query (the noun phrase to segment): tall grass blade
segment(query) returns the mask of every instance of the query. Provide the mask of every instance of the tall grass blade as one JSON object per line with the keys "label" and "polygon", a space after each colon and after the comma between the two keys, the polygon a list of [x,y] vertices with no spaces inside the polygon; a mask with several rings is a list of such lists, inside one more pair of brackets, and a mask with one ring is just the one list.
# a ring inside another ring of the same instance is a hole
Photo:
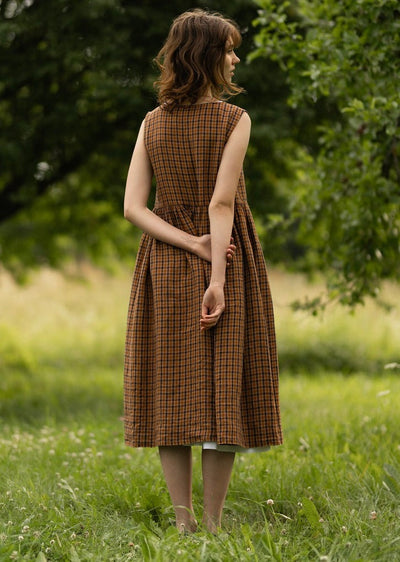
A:
{"label": "tall grass blade", "polygon": [[393,494],[398,495],[400,494],[400,475],[396,468],[388,464],[383,464],[383,468],[386,475],[384,482]]}

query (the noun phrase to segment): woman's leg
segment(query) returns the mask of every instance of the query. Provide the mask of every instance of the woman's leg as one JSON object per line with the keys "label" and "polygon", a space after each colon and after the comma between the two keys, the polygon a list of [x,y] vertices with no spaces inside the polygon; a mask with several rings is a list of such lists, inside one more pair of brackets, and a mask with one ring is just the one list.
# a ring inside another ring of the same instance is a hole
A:
{"label": "woman's leg", "polygon": [[203,525],[210,531],[215,533],[221,525],[222,512],[229,484],[235,453],[222,452],[214,450],[204,449],[202,452],[202,466],[204,494],[204,502]]}
{"label": "woman's leg", "polygon": [[196,530],[197,524],[193,513],[192,496],[192,454],[191,447],[187,446],[161,446],[159,451],[162,467],[169,492],[176,516],[176,525],[179,531],[183,532],[187,531],[192,532]]}

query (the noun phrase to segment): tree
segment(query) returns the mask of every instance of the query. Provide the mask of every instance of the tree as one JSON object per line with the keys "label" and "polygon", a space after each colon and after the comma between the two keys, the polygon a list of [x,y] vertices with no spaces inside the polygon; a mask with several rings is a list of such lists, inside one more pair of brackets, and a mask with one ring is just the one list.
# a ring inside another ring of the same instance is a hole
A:
{"label": "tree", "polygon": [[[256,23],[258,27],[257,46],[251,58],[264,57],[277,62],[285,73],[290,91],[288,102],[295,111],[323,103],[326,109],[319,124],[317,136],[318,146],[299,145],[294,186],[296,193],[291,216],[299,225],[299,240],[310,247],[308,258],[312,267],[322,269],[328,273],[328,296],[351,306],[362,302],[367,295],[377,296],[381,280],[389,278],[399,279],[400,186],[399,142],[400,138],[400,8],[397,0],[341,0],[301,0],[290,2],[277,2],[273,0],[257,0],[261,9]],[[310,304],[322,305],[321,299]]]}
{"label": "tree", "polygon": [[[173,17],[192,6],[184,0],[174,0],[170,2],[143,0],[140,4],[123,0],[0,0],[0,261],[16,274],[23,274],[27,268],[42,264],[58,266],[68,257],[90,256],[105,263],[114,255],[119,257],[134,253],[139,234],[121,218],[124,183],[132,149],[141,119],[156,103],[152,85],[157,73],[152,61],[163,41]],[[291,110],[285,104],[287,86],[276,63],[259,60],[250,65],[242,64],[238,74],[249,92],[236,101],[248,108],[253,118],[253,138],[247,161],[249,196],[261,223],[268,223],[267,214],[283,212],[287,202],[276,179],[287,167],[282,155],[291,144]],[[254,31],[250,23],[257,14],[253,0],[214,1],[211,8],[227,13],[246,28],[240,55],[243,60],[252,48]],[[267,238],[267,254],[280,256],[282,240]],[[199,0],[199,7],[209,5],[205,0]],[[273,74],[274,82],[264,79]]]}
{"label": "tree", "polygon": [[[0,142],[0,219],[2,223],[1,257],[3,264],[15,271],[45,262],[57,266],[71,251],[80,256],[87,252],[102,255],[107,241],[122,242],[121,231],[115,220],[123,182],[122,158],[128,163],[132,142],[132,131],[139,126],[139,114],[152,104],[148,85],[142,79],[146,66],[150,66],[148,43],[158,30],[144,21],[144,12],[122,3],[103,0],[86,0],[75,2],[69,0],[16,2],[1,0],[0,65],[2,72],[0,83],[2,134]],[[134,35],[145,24],[148,30],[142,42],[132,47]],[[133,245],[125,242],[120,248],[126,250]],[[133,26],[126,26],[127,11]]]}

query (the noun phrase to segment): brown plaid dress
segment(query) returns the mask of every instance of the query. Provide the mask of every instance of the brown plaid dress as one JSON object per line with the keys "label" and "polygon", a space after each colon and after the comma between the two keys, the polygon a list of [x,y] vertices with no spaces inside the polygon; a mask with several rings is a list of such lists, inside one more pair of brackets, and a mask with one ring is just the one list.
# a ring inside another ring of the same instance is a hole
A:
{"label": "brown plaid dress", "polygon": [[[278,390],[278,367],[272,302],[262,250],[246,198],[243,172],[239,181],[236,197],[233,236],[237,249],[232,263],[227,272],[225,290],[226,309],[216,327],[200,333],[201,302],[210,278],[211,265],[193,254],[143,235],[137,257],[129,306],[124,374],[125,442],[131,446],[185,445],[206,442],[237,445],[247,448],[277,445],[282,442]],[[228,103],[216,101],[202,104],[181,106],[169,112],[159,107],[147,114],[145,121],[145,143],[153,168],[157,185],[154,212],[166,221],[183,230],[197,236],[209,233],[208,209],[224,147],[230,134],[238,122],[244,110]]]}

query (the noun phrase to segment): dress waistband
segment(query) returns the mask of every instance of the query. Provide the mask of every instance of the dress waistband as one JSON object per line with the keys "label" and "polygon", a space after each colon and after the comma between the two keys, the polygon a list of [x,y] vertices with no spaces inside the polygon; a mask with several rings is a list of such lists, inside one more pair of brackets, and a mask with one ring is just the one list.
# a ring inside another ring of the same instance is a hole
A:
{"label": "dress waistband", "polygon": [[[155,210],[162,209],[167,209],[182,208],[187,210],[208,209],[209,204],[190,204],[180,203],[164,204],[155,202],[153,209]],[[235,199],[235,205],[243,205],[247,204],[247,200],[243,199]]]}

